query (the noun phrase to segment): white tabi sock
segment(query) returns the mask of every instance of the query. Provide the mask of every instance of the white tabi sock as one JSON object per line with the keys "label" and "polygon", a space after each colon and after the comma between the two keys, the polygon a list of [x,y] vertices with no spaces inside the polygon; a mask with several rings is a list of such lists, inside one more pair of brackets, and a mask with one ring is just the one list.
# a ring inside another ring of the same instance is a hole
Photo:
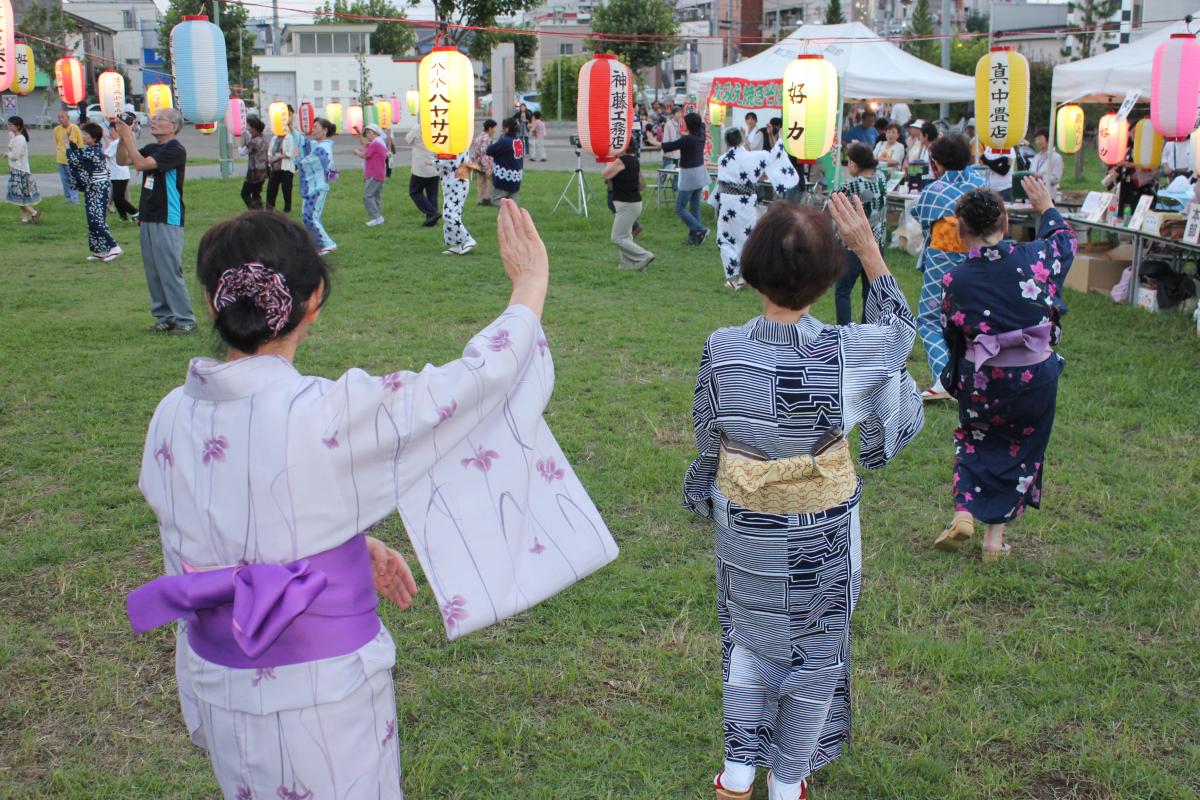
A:
{"label": "white tabi sock", "polygon": [[799,782],[790,784],[785,784],[777,781],[772,772],[769,776],[768,785],[768,796],[769,800],[800,800],[804,788],[804,784],[803,780]]}
{"label": "white tabi sock", "polygon": [[756,769],[754,765],[739,763],[726,760],[723,773],[719,776],[721,785],[726,789],[733,792],[743,792],[749,790],[753,785],[756,773]]}

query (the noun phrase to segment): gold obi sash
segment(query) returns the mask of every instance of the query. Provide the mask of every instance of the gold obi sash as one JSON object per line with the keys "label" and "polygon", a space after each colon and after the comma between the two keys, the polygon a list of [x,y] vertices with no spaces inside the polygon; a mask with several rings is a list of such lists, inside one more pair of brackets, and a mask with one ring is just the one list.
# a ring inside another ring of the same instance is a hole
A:
{"label": "gold obi sash", "polygon": [[815,456],[806,454],[783,459],[769,460],[735,443],[722,441],[716,480],[716,488],[729,499],[748,510],[774,514],[808,514],[821,512],[842,504],[854,494],[857,488],[857,477],[848,442],[843,436],[834,446]]}

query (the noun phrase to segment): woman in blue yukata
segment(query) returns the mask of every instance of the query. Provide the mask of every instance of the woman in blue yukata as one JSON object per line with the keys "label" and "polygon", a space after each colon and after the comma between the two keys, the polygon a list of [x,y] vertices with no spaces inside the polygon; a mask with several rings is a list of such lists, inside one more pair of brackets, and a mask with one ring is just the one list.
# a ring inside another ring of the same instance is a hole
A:
{"label": "woman in blue yukata", "polygon": [[976,518],[986,524],[982,559],[993,562],[1011,552],[1004,540],[1005,525],[1022,514],[1026,507],[1040,507],[1045,454],[1054,420],[1058,382],[1065,361],[1052,348],[1060,340],[1060,319],[1067,309],[1062,297],[1063,285],[1076,250],[1076,236],[1053,205],[1050,194],[1039,177],[1027,177],[1021,182],[1035,211],[1041,216],[1037,240],[1019,244],[1007,239],[1008,217],[1000,197],[988,188],[966,192],[956,205],[960,236],[969,253],[965,261],[945,273],[942,323],[950,357],[941,382],[958,399],[960,424],[955,432],[956,448],[953,488],[956,513],[951,525],[935,540],[938,549],[955,550],[972,535]]}
{"label": "woman in blue yukata", "polygon": [[716,330],[704,346],[695,388],[694,427],[698,453],[684,480],[685,507],[715,522],[717,603],[722,642],[725,763],[713,782],[717,799],[749,800],[758,767],[766,767],[770,800],[805,798],[808,776],[838,757],[850,733],[850,620],[861,586],[860,486],[845,433],[859,425],[861,465],[871,470],[885,465],[916,436],[923,423],[923,402],[905,364],[916,338],[916,324],[898,284],[887,269],[860,200],[835,193],[828,206],[844,243],[858,255],[870,285],[863,325],[826,326],[808,314],[812,305],[832,287],[843,269],[841,249],[826,215],[785,202],[774,202],[742,248],[742,276],[762,297],[764,313],[741,326]]}

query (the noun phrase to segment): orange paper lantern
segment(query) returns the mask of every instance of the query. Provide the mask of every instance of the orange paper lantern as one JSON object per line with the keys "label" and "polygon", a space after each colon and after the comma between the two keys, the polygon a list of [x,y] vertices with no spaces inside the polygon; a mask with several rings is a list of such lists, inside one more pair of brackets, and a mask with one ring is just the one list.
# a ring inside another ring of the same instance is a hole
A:
{"label": "orange paper lantern", "polygon": [[69,105],[77,105],[84,99],[86,87],[82,65],[78,59],[72,56],[67,56],[57,60],[54,67],[55,80],[59,95],[63,102]]}

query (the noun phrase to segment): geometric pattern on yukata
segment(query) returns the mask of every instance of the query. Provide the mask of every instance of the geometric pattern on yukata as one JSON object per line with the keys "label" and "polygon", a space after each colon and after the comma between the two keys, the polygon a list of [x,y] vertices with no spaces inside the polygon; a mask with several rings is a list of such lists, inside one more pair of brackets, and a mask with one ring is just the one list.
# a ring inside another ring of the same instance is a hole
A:
{"label": "geometric pattern on yukata", "polygon": [[[747,150],[741,146],[729,150],[720,158],[717,181],[732,184],[755,186],[764,174],[774,186],[777,198],[799,183],[798,171],[789,162],[782,141],[768,152]],[[741,276],[741,253],[743,245],[752,232],[758,218],[757,195],[753,192],[747,195],[723,194],[716,194],[718,230],[717,240],[725,277],[736,281]]]}
{"label": "geometric pattern on yukata", "polygon": [[443,193],[443,207],[442,216],[444,237],[447,248],[457,248],[469,243],[473,245],[475,242],[463,222],[463,212],[470,185],[469,180],[458,179],[455,175],[457,170],[466,160],[466,154],[462,153],[451,159],[436,159],[435,164],[441,178]]}
{"label": "geometric pattern on yukata", "polygon": [[111,234],[107,222],[107,205],[110,198],[111,188],[110,182],[92,180],[84,191],[85,201],[85,210],[87,221],[89,250],[93,253],[106,253],[117,246]]}
{"label": "geometric pattern on yukata", "polygon": [[717,330],[707,340],[696,380],[693,421],[698,453],[684,480],[685,507],[715,521],[718,613],[722,631],[726,755],[730,761],[771,767],[782,782],[795,783],[834,758],[849,735],[849,621],[859,592],[860,552],[857,511],[860,489],[846,502],[820,513],[783,515],[754,512],[732,503],[715,488],[721,435],[765,452],[773,460],[806,454],[825,430],[835,424],[848,433],[858,428],[862,467],[883,467],[918,434],[924,419],[918,388],[904,368],[915,339],[915,321],[893,277],[884,276],[871,283],[863,325],[825,326],[808,314],[793,326],[757,318],[742,326]]}

